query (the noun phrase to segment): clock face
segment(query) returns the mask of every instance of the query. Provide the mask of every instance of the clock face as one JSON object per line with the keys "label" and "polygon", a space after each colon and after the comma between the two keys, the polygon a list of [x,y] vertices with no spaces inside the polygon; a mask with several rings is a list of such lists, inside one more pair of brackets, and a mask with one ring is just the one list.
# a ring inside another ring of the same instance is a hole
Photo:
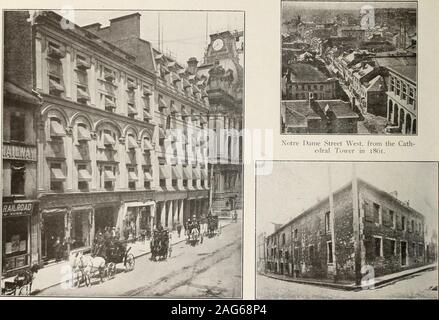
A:
{"label": "clock face", "polygon": [[213,43],[213,48],[216,52],[217,51],[223,48],[224,44],[223,40],[221,39],[216,39]]}

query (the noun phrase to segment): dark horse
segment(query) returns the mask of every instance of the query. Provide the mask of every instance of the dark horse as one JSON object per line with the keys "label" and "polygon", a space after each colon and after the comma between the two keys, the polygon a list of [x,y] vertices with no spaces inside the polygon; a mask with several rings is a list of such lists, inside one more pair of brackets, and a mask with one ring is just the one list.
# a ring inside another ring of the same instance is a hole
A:
{"label": "dark horse", "polygon": [[32,283],[34,278],[34,274],[37,273],[40,268],[38,264],[31,265],[31,267],[18,271],[12,282],[5,282],[5,287],[2,291],[2,294],[9,295],[30,295],[32,292]]}
{"label": "dark horse", "polygon": [[151,256],[150,260],[155,261],[157,261],[157,257],[160,260],[164,260],[167,258],[168,252],[169,240],[169,236],[163,232],[157,233],[159,232],[155,232],[153,237],[150,242]]}

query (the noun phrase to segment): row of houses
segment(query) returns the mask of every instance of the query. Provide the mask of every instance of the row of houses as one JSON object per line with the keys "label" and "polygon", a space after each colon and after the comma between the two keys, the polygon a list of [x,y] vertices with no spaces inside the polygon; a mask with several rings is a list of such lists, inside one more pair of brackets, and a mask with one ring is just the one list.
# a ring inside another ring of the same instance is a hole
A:
{"label": "row of houses", "polygon": [[[195,215],[200,219],[209,213],[226,216],[242,205],[242,140],[240,132],[242,128],[243,70],[239,57],[242,53],[236,41],[243,36],[228,31],[212,34],[202,62],[190,57],[186,67],[140,37],[140,13],[135,13],[112,19],[107,27],[96,24],[81,27],[70,22],[67,28],[63,17],[51,11],[39,11],[32,18],[28,11],[5,11],[5,70],[3,124],[3,207],[2,254],[3,270],[6,274],[35,263],[48,263],[56,257],[54,246],[58,241],[65,244],[67,254],[73,250],[88,250],[92,245],[96,235],[108,228],[115,228],[122,239],[132,241],[149,235],[157,224],[172,229]],[[215,41],[223,45],[212,46]]]}

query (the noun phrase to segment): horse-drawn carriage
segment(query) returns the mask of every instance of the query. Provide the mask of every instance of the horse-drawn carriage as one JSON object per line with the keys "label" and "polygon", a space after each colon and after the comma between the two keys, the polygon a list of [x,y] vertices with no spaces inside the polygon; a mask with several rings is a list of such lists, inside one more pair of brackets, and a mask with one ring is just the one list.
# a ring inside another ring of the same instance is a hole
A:
{"label": "horse-drawn carriage", "polygon": [[38,272],[39,267],[37,264],[19,271],[12,279],[12,281],[5,281],[4,286],[1,290],[1,295],[30,295],[32,292],[32,284],[34,276],[34,273]]}
{"label": "horse-drawn carriage", "polygon": [[187,224],[187,238],[186,242],[192,246],[194,246],[198,244],[203,242],[203,235],[200,231],[200,224],[198,221],[194,220],[193,221],[189,221]]}
{"label": "horse-drawn carriage", "polygon": [[219,234],[219,227],[218,216],[209,215],[207,218],[207,235],[210,239],[211,238]]}
{"label": "horse-drawn carriage", "polygon": [[108,240],[104,242],[95,244],[91,255],[85,255],[81,252],[76,253],[72,258],[71,265],[74,270],[74,275],[76,270],[78,270],[81,277],[78,282],[83,279],[87,287],[91,285],[91,280],[94,276],[99,275],[100,281],[103,282],[104,277],[108,279],[114,277],[116,273],[117,264],[123,263],[126,272],[134,270],[135,262],[134,254],[130,253],[131,247],[127,247],[126,243],[114,239],[112,240]]}
{"label": "horse-drawn carriage", "polygon": [[165,260],[168,256],[169,244],[170,239],[168,230],[164,229],[157,229],[153,231],[153,235],[151,241],[150,240],[151,258],[149,258],[153,261],[161,260]]}

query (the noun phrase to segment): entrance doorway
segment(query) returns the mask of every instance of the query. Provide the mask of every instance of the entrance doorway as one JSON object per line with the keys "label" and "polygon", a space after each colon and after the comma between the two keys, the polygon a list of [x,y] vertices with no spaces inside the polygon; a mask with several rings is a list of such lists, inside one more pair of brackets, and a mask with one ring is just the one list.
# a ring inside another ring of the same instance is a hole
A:
{"label": "entrance doorway", "polygon": [[60,260],[64,258],[65,248],[65,232],[64,234],[65,226],[65,214],[56,214],[52,215],[47,215],[43,216],[42,241],[42,258],[45,262],[53,259]]}

